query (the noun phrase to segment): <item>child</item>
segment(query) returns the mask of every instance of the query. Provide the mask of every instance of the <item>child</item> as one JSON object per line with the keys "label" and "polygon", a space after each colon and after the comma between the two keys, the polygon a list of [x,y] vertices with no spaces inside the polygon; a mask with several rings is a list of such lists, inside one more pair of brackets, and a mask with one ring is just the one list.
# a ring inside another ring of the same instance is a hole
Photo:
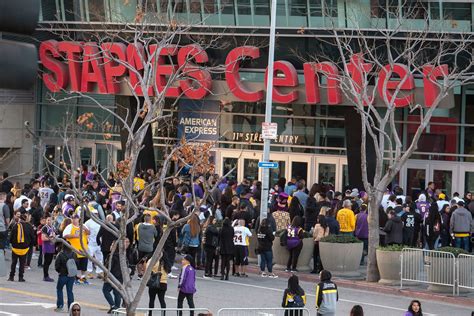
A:
{"label": "child", "polygon": [[[191,309],[195,308],[193,296],[196,291],[195,287],[196,275],[194,264],[194,258],[190,255],[185,255],[181,261],[182,265],[182,270],[180,274],[179,279],[178,287],[179,291],[177,307],[178,309],[182,309],[184,300],[186,298],[189,308]],[[180,316],[183,314],[179,310],[178,315]],[[191,311],[190,314],[192,316],[195,314]]]}

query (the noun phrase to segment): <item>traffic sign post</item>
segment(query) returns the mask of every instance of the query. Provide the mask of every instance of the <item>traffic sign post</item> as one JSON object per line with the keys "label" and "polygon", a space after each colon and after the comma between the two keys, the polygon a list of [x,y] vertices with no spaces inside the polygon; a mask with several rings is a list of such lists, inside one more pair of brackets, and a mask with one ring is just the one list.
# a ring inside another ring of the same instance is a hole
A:
{"label": "traffic sign post", "polygon": [[261,168],[270,169],[274,169],[279,168],[279,163],[277,162],[271,162],[262,161],[258,162],[258,167]]}

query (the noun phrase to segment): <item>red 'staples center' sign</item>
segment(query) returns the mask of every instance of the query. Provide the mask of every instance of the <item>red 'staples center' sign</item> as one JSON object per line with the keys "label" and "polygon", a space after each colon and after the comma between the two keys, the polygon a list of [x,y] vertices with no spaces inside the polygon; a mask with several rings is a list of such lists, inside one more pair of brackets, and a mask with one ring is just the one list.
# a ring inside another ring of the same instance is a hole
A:
{"label": "red 'staples center' sign", "polygon": [[[103,94],[122,94],[121,78],[127,76],[130,84],[138,95],[144,95],[138,77],[143,71],[143,61],[147,59],[145,50],[151,55],[157,53],[152,65],[157,68],[154,74],[155,85],[148,85],[148,95],[154,96],[156,88],[160,93],[164,91],[166,97],[175,98],[184,95],[191,99],[202,99],[209,95],[212,88],[212,79],[210,70],[203,66],[209,61],[208,55],[203,48],[195,44],[180,47],[171,45],[158,49],[157,45],[150,45],[147,50],[140,44],[107,43],[79,42],[49,40],[41,43],[39,52],[41,61],[46,71],[43,75],[44,84],[52,92],[67,90],[74,92],[97,92]],[[317,104],[321,102],[320,76],[326,77],[327,101],[330,105],[342,104],[341,78],[338,67],[330,62],[308,62],[303,64],[304,76],[305,104]],[[408,67],[402,64],[386,65],[378,72],[377,91],[382,98],[390,100],[398,107],[403,107],[413,103],[415,84],[413,75]],[[264,90],[251,90],[242,80],[239,72],[243,59],[256,59],[260,57],[259,48],[252,46],[241,46],[233,49],[228,53],[225,63],[225,80],[230,91],[237,99],[247,102],[255,102],[262,101],[264,97]],[[300,96],[296,88],[300,85],[295,67],[287,61],[274,61],[273,102],[285,104],[295,102]],[[428,64],[422,67],[424,87],[424,106],[432,106],[438,94],[438,89],[435,83],[436,79],[448,75],[448,65],[433,66]],[[355,92],[362,91],[364,76],[374,68],[372,64],[364,62],[360,55],[352,55],[346,68],[350,75]],[[178,71],[185,72],[186,76],[176,84],[167,86],[169,77]],[[173,64],[169,63],[170,57],[177,61]],[[393,93],[397,90],[403,91],[403,95]]]}

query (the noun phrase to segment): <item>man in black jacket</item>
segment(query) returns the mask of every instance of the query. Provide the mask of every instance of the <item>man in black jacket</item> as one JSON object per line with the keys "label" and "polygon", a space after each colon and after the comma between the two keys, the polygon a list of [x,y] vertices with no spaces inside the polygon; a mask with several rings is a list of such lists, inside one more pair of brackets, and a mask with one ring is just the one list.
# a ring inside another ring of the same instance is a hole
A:
{"label": "man in black jacket", "polygon": [[[103,277],[105,281],[103,285],[102,291],[106,300],[109,304],[110,308],[108,314],[121,307],[121,297],[120,292],[115,289],[112,284],[108,282],[108,274]],[[118,245],[113,254],[106,259],[111,260],[109,273],[115,277],[120,283],[124,283],[123,282],[122,270],[120,264],[119,250]],[[128,238],[124,238],[124,244],[125,250],[129,248],[130,242]],[[105,266],[108,267],[109,263],[108,260]],[[127,263],[127,271],[128,269],[128,261]],[[114,295],[112,297],[111,291]]]}
{"label": "man in black jacket", "polygon": [[[103,258],[104,264],[111,251],[111,248],[112,244],[117,238],[114,234],[105,228],[101,226],[97,235],[96,240],[97,244],[100,246],[102,254],[103,254]],[[113,223],[113,215],[110,214],[106,216],[106,221],[111,224],[118,228],[120,228],[118,226]]]}
{"label": "man in black jacket", "polygon": [[24,273],[26,260],[29,249],[34,246],[35,234],[33,228],[30,224],[26,222],[26,214],[17,214],[20,212],[18,210],[16,214],[20,219],[18,223],[13,226],[10,237],[10,241],[12,248],[12,259],[10,275],[8,281],[14,281],[15,271],[17,262],[19,261],[19,282],[25,282],[24,277],[23,279]]}

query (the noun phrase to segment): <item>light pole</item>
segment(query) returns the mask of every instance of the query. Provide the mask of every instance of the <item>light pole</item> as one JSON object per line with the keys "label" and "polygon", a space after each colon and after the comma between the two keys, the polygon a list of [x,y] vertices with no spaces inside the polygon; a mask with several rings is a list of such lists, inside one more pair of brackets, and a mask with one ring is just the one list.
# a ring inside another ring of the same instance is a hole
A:
{"label": "light pole", "polygon": [[[276,11],[277,1],[273,0],[271,2],[270,29],[269,44],[268,65],[267,69],[268,73],[267,80],[265,118],[265,123],[271,123],[272,109],[272,103],[274,68],[275,37],[276,21]],[[262,189],[261,198],[260,221],[261,221],[267,217],[268,208],[269,184],[269,168],[263,168],[262,173]],[[263,161],[267,162],[270,158],[270,139],[264,139],[264,144]]]}

